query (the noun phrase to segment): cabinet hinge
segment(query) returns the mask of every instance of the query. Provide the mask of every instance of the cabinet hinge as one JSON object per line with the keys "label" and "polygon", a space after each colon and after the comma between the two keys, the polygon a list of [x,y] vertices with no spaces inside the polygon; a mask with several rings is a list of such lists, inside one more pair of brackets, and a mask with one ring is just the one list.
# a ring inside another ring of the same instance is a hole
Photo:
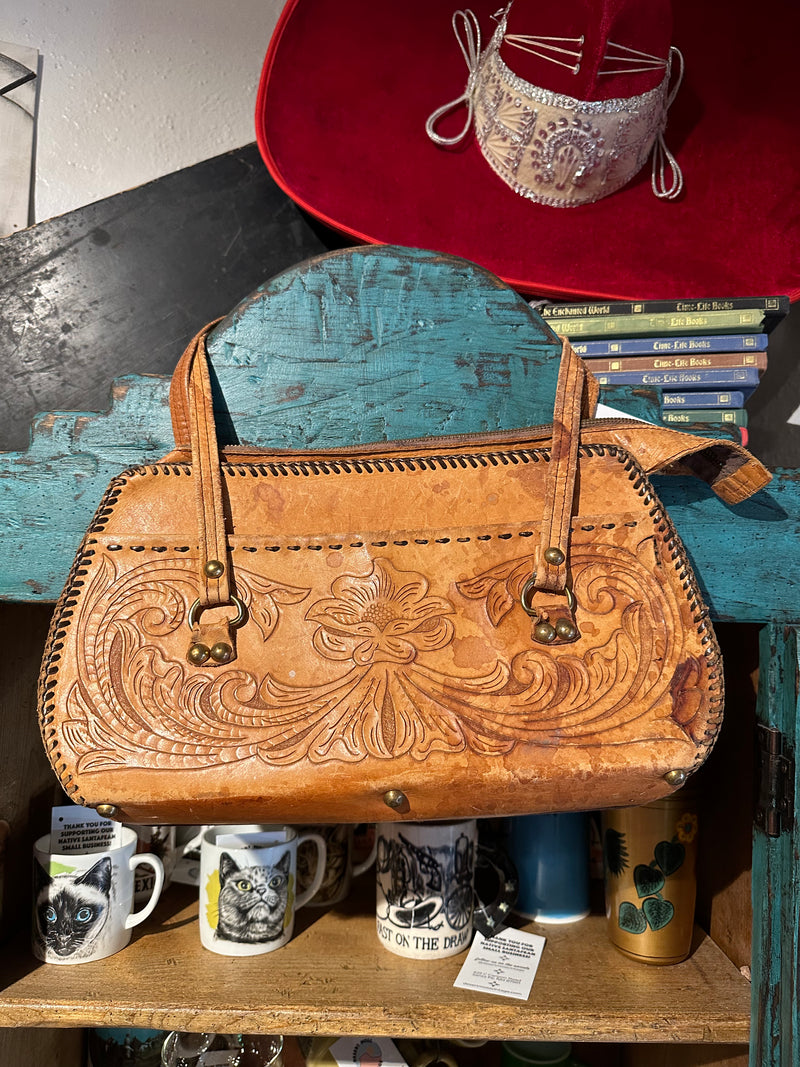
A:
{"label": "cabinet hinge", "polygon": [[754,819],[756,826],[770,837],[778,837],[783,832],[788,832],[792,825],[794,816],[794,786],[795,764],[794,757],[782,732],[776,728],[757,723],[757,749],[758,757],[756,806]]}

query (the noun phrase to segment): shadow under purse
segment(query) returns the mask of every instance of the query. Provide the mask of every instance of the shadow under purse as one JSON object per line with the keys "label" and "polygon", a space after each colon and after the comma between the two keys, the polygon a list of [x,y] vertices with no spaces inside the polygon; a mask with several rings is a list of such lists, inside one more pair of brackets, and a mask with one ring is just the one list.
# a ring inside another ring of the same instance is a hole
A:
{"label": "shadow under purse", "polygon": [[445,819],[642,804],[673,792],[703,762],[715,740],[724,708],[719,647],[683,546],[647,477],[652,471],[698,475],[726,502],[737,503],[765,485],[771,475],[740,446],[627,419],[593,420],[598,385],[564,340],[552,426],[309,451],[217,447],[205,342],[208,326],[191,342],[174,375],[170,400],[177,448],[159,463],[131,468],[112,481],[88,530],[53,618],[40,676],[40,720],[46,751],[69,798],[130,822],[202,823],[269,820],[298,823]]}

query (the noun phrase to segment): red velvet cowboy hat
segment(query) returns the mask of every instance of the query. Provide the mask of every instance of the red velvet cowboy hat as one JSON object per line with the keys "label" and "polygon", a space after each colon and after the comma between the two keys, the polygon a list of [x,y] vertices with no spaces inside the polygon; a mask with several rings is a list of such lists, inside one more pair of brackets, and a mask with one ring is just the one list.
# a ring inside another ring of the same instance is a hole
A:
{"label": "red velvet cowboy hat", "polygon": [[[464,94],[468,71],[451,25],[456,0],[404,0],[400,4],[355,0],[288,0],[270,44],[257,97],[256,128],[261,153],[274,179],[305,210],[356,240],[435,249],[478,262],[524,293],[561,298],[717,297],[785,293],[800,297],[800,115],[795,78],[800,8],[793,0],[765,0],[757,9],[735,0],[566,0],[548,5],[516,0],[508,15],[508,32],[496,52],[519,81],[589,102],[673,89],[677,71],[664,71],[673,44],[683,53],[686,74],[669,111],[664,138],[683,172],[683,190],[665,166],[676,199],[654,196],[649,165],[622,175],[616,192],[565,208],[531,200],[554,175],[543,170],[539,143],[538,169],[516,193],[470,128],[459,145],[436,145],[426,131],[426,122],[440,106]],[[481,32],[480,55],[496,37],[498,0],[479,0],[471,5]],[[437,119],[431,131],[452,138],[465,123],[464,106]],[[588,135],[603,146],[598,129]]]}

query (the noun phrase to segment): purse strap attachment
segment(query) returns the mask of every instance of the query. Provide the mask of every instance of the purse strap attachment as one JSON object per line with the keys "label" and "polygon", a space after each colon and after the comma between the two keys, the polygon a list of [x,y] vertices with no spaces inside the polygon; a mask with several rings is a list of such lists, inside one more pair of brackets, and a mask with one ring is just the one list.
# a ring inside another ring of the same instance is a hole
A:
{"label": "purse strap attachment", "polygon": [[[235,658],[235,630],[245,619],[245,605],[233,594],[225,517],[224,488],[213,410],[211,383],[205,348],[206,337],[217,322],[212,322],[197,334],[185,351],[173,377],[170,393],[170,403],[176,442],[190,447],[198,531],[199,566],[198,573],[199,594],[189,611],[188,622],[191,632],[191,642],[187,656],[194,665],[214,666],[229,663]],[[211,609],[224,609],[235,607],[234,615],[228,611]]]}
{"label": "purse strap attachment", "polygon": [[563,337],[561,358],[553,414],[551,450],[541,527],[541,537],[536,562],[536,588],[559,593],[566,589],[568,545],[578,465],[578,450],[582,417],[587,417],[586,409],[588,402],[586,390],[588,376],[582,360],[575,352],[567,339]]}
{"label": "purse strap attachment", "polygon": [[568,585],[569,541],[575,493],[582,418],[592,417],[600,388],[566,338],[562,337],[562,351],[554,404],[549,468],[546,481],[540,540],[535,556],[534,571],[522,589],[521,604],[532,620],[532,639],[538,643],[568,643],[578,639],[579,632],[575,618],[575,598]]}

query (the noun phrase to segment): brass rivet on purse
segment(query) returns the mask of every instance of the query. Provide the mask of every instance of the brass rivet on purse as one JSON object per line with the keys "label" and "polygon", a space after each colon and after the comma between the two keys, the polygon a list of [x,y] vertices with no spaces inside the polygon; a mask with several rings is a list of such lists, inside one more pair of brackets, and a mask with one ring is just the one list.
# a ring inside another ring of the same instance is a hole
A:
{"label": "brass rivet on purse", "polygon": [[225,570],[224,565],[221,561],[215,559],[205,562],[203,569],[204,573],[208,578],[216,579],[221,577]]}
{"label": "brass rivet on purse", "polygon": [[210,650],[210,657],[217,663],[226,663],[231,659],[233,652],[232,647],[228,644],[224,642],[218,642],[213,645]]}
{"label": "brass rivet on purse", "polygon": [[677,787],[682,786],[687,779],[686,771],[676,769],[668,772],[664,775],[665,780],[671,785]]}
{"label": "brass rivet on purse", "polygon": [[387,806],[399,812],[406,812],[410,810],[410,805],[407,797],[401,790],[395,789],[390,789],[384,795],[383,800]]}
{"label": "brass rivet on purse", "polygon": [[559,566],[565,562],[565,554],[559,547],[551,546],[544,550],[543,556],[546,562],[550,564]]}
{"label": "brass rivet on purse", "polygon": [[104,818],[113,819],[116,815],[118,810],[116,806],[112,804],[107,804],[103,803],[96,806],[95,810],[96,810],[98,814]]}
{"label": "brass rivet on purse", "polygon": [[205,644],[199,643],[195,643],[190,648],[187,655],[190,662],[195,665],[201,665],[207,661],[211,655],[211,651]]}
{"label": "brass rivet on purse", "polygon": [[543,621],[537,624],[534,628],[534,637],[537,642],[542,643],[550,643],[554,641],[557,635],[556,630],[549,622]]}

